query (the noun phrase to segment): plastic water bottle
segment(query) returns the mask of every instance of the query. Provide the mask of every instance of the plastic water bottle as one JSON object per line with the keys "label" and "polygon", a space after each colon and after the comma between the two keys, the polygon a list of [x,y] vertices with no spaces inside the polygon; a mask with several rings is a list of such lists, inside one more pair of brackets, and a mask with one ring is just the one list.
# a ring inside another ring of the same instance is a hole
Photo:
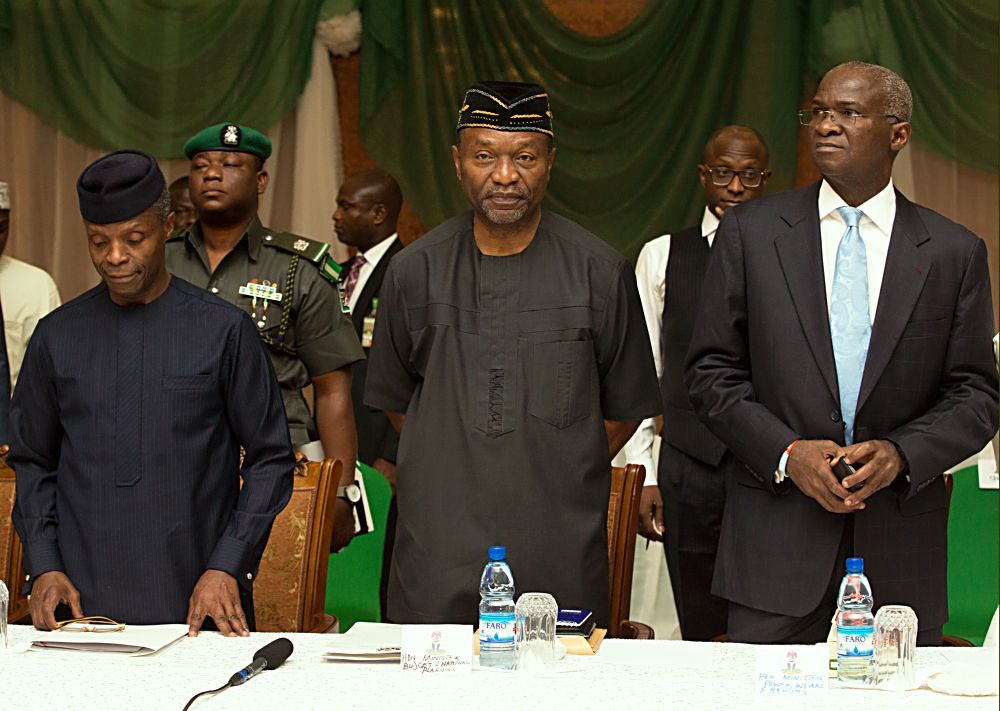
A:
{"label": "plastic water bottle", "polygon": [[510,568],[505,560],[506,550],[504,546],[490,546],[489,551],[489,560],[484,569],[480,584],[479,631],[480,666],[504,669],[513,669],[515,660],[515,622],[514,579]]}
{"label": "plastic water bottle", "polygon": [[873,598],[870,584],[864,573],[864,558],[848,558],[846,562],[846,574],[840,586],[838,600],[839,617],[838,622],[838,679],[842,682],[866,684],[872,683],[874,678],[874,667],[873,644],[874,637]]}

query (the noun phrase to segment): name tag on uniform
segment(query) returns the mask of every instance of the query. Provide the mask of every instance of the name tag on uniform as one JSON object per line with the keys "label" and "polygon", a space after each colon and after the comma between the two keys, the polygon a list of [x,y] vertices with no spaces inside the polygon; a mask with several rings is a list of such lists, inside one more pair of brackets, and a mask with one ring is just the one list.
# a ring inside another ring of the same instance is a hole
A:
{"label": "name tag on uniform", "polygon": [[277,291],[277,286],[270,284],[267,285],[259,283],[251,282],[243,286],[240,286],[238,290],[239,294],[255,298],[259,298],[270,301],[280,302],[282,298],[282,294]]}
{"label": "name tag on uniform", "polygon": [[341,304],[342,312],[349,315],[351,312],[348,302],[345,285],[343,281],[338,281],[337,286]]}

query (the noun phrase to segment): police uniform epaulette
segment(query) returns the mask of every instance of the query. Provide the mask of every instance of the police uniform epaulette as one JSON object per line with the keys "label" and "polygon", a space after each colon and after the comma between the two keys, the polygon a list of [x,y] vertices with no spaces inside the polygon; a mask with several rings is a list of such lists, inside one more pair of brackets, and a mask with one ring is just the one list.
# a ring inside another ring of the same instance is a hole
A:
{"label": "police uniform epaulette", "polygon": [[329,252],[331,246],[327,243],[310,239],[290,233],[275,233],[267,233],[264,238],[264,244],[298,256],[315,264],[323,276],[333,283],[338,282],[342,268]]}

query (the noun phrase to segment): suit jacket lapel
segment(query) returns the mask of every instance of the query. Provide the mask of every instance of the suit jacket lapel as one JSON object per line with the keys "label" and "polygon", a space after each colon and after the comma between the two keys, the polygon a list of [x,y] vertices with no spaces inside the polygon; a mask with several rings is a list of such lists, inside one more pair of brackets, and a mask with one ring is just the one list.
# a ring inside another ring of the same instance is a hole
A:
{"label": "suit jacket lapel", "polygon": [[824,275],[817,203],[819,187],[819,182],[810,189],[799,191],[796,202],[789,204],[780,217],[791,228],[777,237],[774,242],[783,274],[807,342],[819,369],[834,399],[839,401],[835,363],[830,332]]}
{"label": "suit jacket lapel", "polygon": [[857,408],[859,412],[886,367],[921,292],[930,268],[929,250],[920,251],[918,246],[931,238],[913,204],[896,190],[896,210],[864,372],[860,388]]}

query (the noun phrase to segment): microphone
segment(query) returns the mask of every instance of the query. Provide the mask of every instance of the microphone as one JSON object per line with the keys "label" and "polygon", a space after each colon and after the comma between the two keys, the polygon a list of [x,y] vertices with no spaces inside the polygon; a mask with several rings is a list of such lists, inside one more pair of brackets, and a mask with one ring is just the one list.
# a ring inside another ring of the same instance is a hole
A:
{"label": "microphone", "polygon": [[291,654],[293,650],[293,646],[290,640],[286,638],[279,638],[264,646],[255,653],[252,663],[232,676],[227,684],[216,689],[200,692],[192,697],[184,707],[183,711],[187,711],[198,698],[210,694],[216,694],[232,686],[238,686],[259,673],[267,669],[275,669],[281,666]]}
{"label": "microphone", "polygon": [[291,654],[293,650],[293,646],[290,640],[286,638],[279,638],[266,645],[256,652],[252,662],[230,678],[229,685],[234,686],[241,685],[259,673],[267,669],[275,669],[281,666]]}

